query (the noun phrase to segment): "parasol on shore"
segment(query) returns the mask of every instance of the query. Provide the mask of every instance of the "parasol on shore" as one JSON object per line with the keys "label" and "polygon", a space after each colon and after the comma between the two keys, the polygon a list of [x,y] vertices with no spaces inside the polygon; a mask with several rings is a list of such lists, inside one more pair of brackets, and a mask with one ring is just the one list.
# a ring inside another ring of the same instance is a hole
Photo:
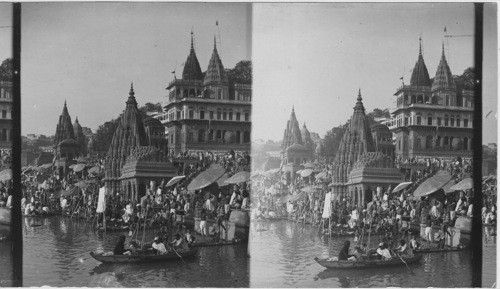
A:
{"label": "parasol on shore", "polygon": [[302,199],[306,197],[307,197],[307,193],[303,191],[299,193],[291,196],[289,199],[291,202],[294,202]]}
{"label": "parasol on shore", "polygon": [[220,167],[214,167],[206,170],[202,172],[196,177],[195,177],[187,187],[188,191],[193,191],[202,189],[210,185],[216,181],[225,173],[225,169]]}
{"label": "parasol on shore", "polygon": [[82,171],[85,167],[85,164],[78,164],[73,167],[73,171],[78,172]]}
{"label": "parasol on shore", "polygon": [[466,178],[454,185],[449,189],[453,191],[468,190],[473,188],[473,178]]}
{"label": "parasol on shore", "polygon": [[300,175],[303,177],[307,177],[311,175],[313,171],[312,169],[303,169],[305,170],[301,170]]}
{"label": "parasol on shore", "polygon": [[6,169],[0,172],[0,181],[7,181],[12,179],[12,169]]}
{"label": "parasol on shore", "polygon": [[327,173],[325,172],[321,172],[319,173],[314,177],[317,179],[323,179],[327,177]]}
{"label": "parasol on shore", "polygon": [[315,188],[310,186],[306,187],[301,189],[302,192],[310,193],[314,193],[315,192]]}
{"label": "parasol on shore", "polygon": [[451,181],[451,175],[447,174],[437,174],[425,180],[416,190],[415,190],[413,195],[416,197],[421,197],[429,195],[444,187],[445,185]]}
{"label": "parasol on shore", "polygon": [[182,175],[184,176],[176,176],[171,179],[167,182],[166,187],[168,187],[176,184],[186,177],[186,176]]}
{"label": "parasol on shore", "polygon": [[43,169],[48,169],[52,167],[54,165],[51,163],[46,163],[48,164],[43,164],[41,167],[45,168]]}
{"label": "parasol on shore", "polygon": [[413,183],[414,182],[405,182],[398,184],[394,189],[392,192],[392,193],[396,193],[402,190],[403,190]]}
{"label": "parasol on shore", "polygon": [[224,183],[229,184],[236,184],[245,182],[249,180],[250,178],[250,172],[244,171],[240,171],[226,180],[225,179]]}
{"label": "parasol on shore", "polygon": [[95,182],[95,180],[82,180],[78,182],[74,185],[81,188],[85,188],[89,186],[90,184],[94,184]]}
{"label": "parasol on shore", "polygon": [[67,190],[62,191],[61,194],[64,196],[72,196],[78,194],[79,190],[77,189],[80,189],[76,186]]}
{"label": "parasol on shore", "polygon": [[93,167],[88,170],[88,173],[93,174],[93,173],[97,173],[100,169],[100,168],[99,166],[95,166]]}
{"label": "parasol on shore", "polygon": [[222,175],[222,177],[217,180],[217,185],[218,183],[219,187],[221,187],[229,185],[230,184],[224,182],[229,178],[229,177],[227,173],[226,173]]}

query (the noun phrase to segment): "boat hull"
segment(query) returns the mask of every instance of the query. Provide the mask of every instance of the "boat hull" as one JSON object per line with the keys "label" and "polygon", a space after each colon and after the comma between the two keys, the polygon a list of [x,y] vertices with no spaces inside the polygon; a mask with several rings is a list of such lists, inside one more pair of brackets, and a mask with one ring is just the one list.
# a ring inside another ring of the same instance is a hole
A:
{"label": "boat hull", "polygon": [[[395,266],[405,266],[405,265],[400,258],[394,258],[390,260],[374,260],[352,261],[347,260],[337,261],[329,261],[324,259],[320,259],[315,256],[315,261],[322,266],[331,269],[356,269],[375,268]],[[402,258],[408,264],[414,263],[418,261],[422,258],[422,255],[415,255],[414,257],[408,258]]]}
{"label": "boat hull", "polygon": [[177,261],[181,259],[179,255],[183,258],[193,257],[197,254],[198,250],[196,249],[192,249],[186,252],[178,252],[179,256],[174,252],[170,252],[164,255],[155,255],[151,254],[145,255],[118,255],[104,256],[95,253],[91,251],[90,254],[94,259],[103,263],[138,263],[161,262],[172,261],[177,260]]}

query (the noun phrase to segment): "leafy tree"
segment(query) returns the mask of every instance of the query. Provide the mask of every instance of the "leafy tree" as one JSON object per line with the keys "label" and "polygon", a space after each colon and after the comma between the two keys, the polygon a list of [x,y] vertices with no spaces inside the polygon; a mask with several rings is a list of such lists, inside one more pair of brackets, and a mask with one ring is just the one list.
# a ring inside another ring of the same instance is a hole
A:
{"label": "leafy tree", "polygon": [[162,107],[161,103],[157,103],[155,104],[148,102],[143,106],[138,109],[144,114],[147,112],[162,112]]}
{"label": "leafy tree", "polygon": [[340,143],[349,123],[348,121],[346,124],[340,125],[331,129],[331,130],[326,133],[324,140],[324,151],[325,155],[330,156],[334,156],[338,150]]}
{"label": "leafy tree", "polygon": [[3,81],[12,81],[13,75],[13,60],[12,58],[8,58],[4,60],[0,66],[0,80]]}
{"label": "leafy tree", "polygon": [[113,136],[118,125],[122,117],[118,117],[118,118],[108,121],[101,125],[99,127],[96,132],[94,136],[94,147],[96,151],[105,152],[107,152],[111,143]]}
{"label": "leafy tree", "polygon": [[252,82],[252,65],[251,61],[245,60],[241,60],[243,61],[238,62],[233,69],[226,69],[226,71],[230,83],[251,84]]}

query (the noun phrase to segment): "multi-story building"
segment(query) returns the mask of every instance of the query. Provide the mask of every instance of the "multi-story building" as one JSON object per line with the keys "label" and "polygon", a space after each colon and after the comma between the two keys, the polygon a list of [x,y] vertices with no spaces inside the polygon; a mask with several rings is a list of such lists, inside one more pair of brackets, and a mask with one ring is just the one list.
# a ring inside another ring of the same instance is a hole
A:
{"label": "multi-story building", "polygon": [[392,120],[389,124],[390,130],[395,134],[395,155],[400,162],[409,159],[441,158],[449,159],[459,155],[466,158],[472,158],[473,119],[474,107],[473,101],[474,95],[473,91],[463,89],[454,79],[446,60],[443,47],[441,59],[432,83],[423,58],[421,44],[420,45],[418,60],[413,70],[409,86],[404,84],[396,90],[397,107],[392,113]]}
{"label": "multi-story building", "polygon": [[203,76],[194,48],[192,35],[190,53],[185,63],[181,79],[175,78],[168,86],[168,101],[164,108],[164,114],[161,120],[166,129],[167,147],[176,154],[180,152],[188,151],[192,152],[201,151],[226,152],[231,149],[235,151],[250,151],[251,113],[251,85],[235,83],[231,84],[218,54],[215,42],[213,52],[206,72]]}
{"label": "multi-story building", "polygon": [[12,149],[12,107],[13,103],[12,90],[12,82],[8,81],[0,81],[0,148],[3,152],[4,150],[11,151]]}

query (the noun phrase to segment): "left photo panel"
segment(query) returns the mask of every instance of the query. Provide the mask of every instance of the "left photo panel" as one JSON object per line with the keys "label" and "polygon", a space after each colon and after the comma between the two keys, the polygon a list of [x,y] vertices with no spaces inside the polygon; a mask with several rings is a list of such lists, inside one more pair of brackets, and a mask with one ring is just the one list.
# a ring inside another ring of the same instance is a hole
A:
{"label": "left photo panel", "polygon": [[[249,260],[247,246],[249,227],[250,157],[252,80],[251,43],[252,9],[250,4],[206,3],[23,3],[21,17],[21,82],[22,198],[23,286],[92,287],[249,287]],[[6,135],[2,123],[0,141],[3,150]],[[0,58],[9,59],[8,51],[0,46]],[[4,182],[2,196],[8,196],[8,182]],[[3,79],[1,106],[9,105],[3,97]],[[3,259],[10,247],[6,246],[0,255]],[[10,115],[6,107],[1,121]],[[2,150],[2,170],[6,159]]]}
{"label": "left photo panel", "polygon": [[11,115],[12,111],[13,93],[13,10],[13,4],[9,3],[0,3],[0,287],[7,287],[15,285],[13,267],[13,244],[11,236],[12,204],[12,197],[13,193],[12,188],[12,119]]}

